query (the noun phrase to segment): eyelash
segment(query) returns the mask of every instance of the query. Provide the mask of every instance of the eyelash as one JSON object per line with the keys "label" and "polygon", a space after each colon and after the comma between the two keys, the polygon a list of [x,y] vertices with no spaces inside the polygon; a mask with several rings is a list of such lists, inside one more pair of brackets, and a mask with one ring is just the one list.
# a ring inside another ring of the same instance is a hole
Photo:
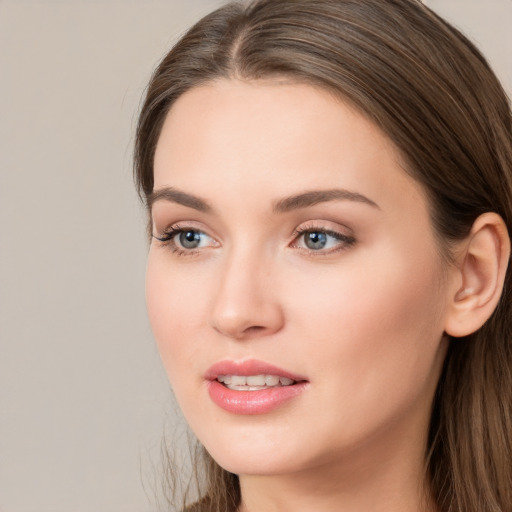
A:
{"label": "eyelash", "polygon": [[[356,240],[353,236],[345,235],[339,232],[312,225],[297,228],[293,233],[293,241],[291,246],[306,252],[311,255],[317,257],[325,256],[345,250],[355,244]],[[169,228],[160,236],[152,235],[156,240],[169,247],[173,254],[180,256],[192,256],[197,255],[200,249],[185,249],[176,244],[174,239],[179,235],[183,233],[190,232],[200,233],[207,236],[203,231],[191,226],[186,226],[176,225]],[[297,240],[308,233],[320,233],[331,237],[340,242],[337,246],[326,251],[310,249],[309,248],[297,247]]]}

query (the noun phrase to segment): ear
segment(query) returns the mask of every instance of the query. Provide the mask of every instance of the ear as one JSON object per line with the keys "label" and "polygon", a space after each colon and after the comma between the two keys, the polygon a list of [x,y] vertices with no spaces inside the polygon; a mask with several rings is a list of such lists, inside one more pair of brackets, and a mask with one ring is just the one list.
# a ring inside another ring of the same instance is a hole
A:
{"label": "ear", "polygon": [[466,336],[476,331],[487,321],[494,311],[499,301],[503,288],[507,268],[510,256],[510,240],[504,220],[497,213],[485,213],[477,218],[467,238],[461,242],[456,259],[456,278],[451,289],[445,327],[445,332],[451,336],[458,337]]}

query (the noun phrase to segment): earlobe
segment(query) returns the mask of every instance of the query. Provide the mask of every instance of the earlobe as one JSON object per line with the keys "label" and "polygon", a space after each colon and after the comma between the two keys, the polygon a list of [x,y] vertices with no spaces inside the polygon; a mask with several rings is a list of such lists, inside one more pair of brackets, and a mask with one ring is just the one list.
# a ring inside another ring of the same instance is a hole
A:
{"label": "earlobe", "polygon": [[490,317],[498,304],[502,291],[508,263],[510,256],[510,240],[504,220],[497,213],[486,213],[477,218],[467,238],[461,243],[462,249],[457,258],[457,267],[458,277],[457,288],[453,296],[449,298],[449,305],[445,328],[445,332],[451,336],[458,337],[466,336],[478,330]]}

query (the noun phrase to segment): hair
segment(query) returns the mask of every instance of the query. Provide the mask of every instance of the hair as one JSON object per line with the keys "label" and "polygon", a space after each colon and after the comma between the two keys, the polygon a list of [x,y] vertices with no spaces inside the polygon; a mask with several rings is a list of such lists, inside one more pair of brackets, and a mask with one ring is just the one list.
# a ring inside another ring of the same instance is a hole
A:
{"label": "hair", "polygon": [[[164,58],[151,77],[137,127],[134,162],[137,187],[143,200],[153,191],[153,164],[155,149],[166,115],[176,100],[189,89],[220,79],[253,81],[283,77],[332,91],[378,125],[401,151],[407,172],[424,187],[429,200],[433,225],[441,247],[449,259],[451,244],[466,237],[477,217],[484,212],[498,212],[512,233],[512,120],[509,100],[483,56],[465,36],[417,0],[256,0],[248,4],[231,3],[206,16],[190,29]],[[463,338],[451,339],[433,404],[429,434],[425,449],[426,482],[440,512],[510,512],[512,508],[512,286],[509,266],[501,299],[491,318],[475,333]],[[238,478],[222,469],[204,452],[207,482],[203,497],[191,510],[234,512],[241,501]]]}

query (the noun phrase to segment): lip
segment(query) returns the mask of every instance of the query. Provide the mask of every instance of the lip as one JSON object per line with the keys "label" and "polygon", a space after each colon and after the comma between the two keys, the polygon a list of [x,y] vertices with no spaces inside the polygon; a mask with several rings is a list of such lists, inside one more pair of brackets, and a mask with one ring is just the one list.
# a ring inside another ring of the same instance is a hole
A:
{"label": "lip", "polygon": [[[254,360],[246,360],[244,361],[222,361],[215,364],[208,369],[204,377],[207,382],[208,393],[212,401],[218,406],[228,412],[235,414],[251,415],[268,413],[283,405],[299,395],[306,389],[308,384],[307,380],[303,377],[262,361]],[[294,380],[297,383],[287,386],[282,386],[253,391],[238,391],[229,389],[216,380],[219,375],[237,375],[246,376],[259,374],[276,375]]]}

